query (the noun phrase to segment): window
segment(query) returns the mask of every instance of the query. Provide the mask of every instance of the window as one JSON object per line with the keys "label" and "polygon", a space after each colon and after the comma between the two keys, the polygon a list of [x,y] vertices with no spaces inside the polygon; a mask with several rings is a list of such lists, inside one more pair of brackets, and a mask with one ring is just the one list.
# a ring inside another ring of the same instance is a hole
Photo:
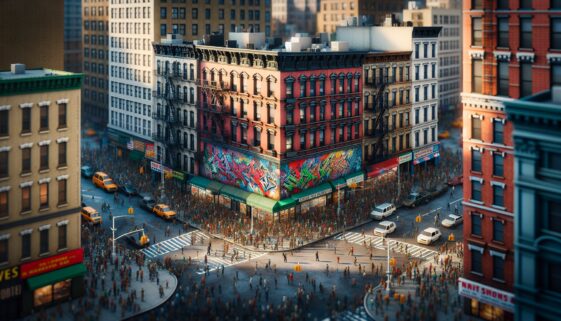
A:
{"label": "window", "polygon": [[493,241],[504,242],[504,222],[494,219],[493,222]]}
{"label": "window", "polygon": [[49,123],[48,106],[46,105],[42,106],[40,106],[40,131],[45,131],[49,129]]}
{"label": "window", "polygon": [[526,48],[530,49],[533,48],[532,43],[532,23],[531,18],[520,18],[520,28],[521,32],[520,37],[520,48]]}
{"label": "window", "polygon": [[471,169],[472,171],[481,172],[481,153],[479,150],[473,149],[472,149],[472,154]]}
{"label": "window", "polygon": [[22,212],[26,212],[31,210],[31,186],[26,186],[21,188],[22,200],[21,199],[22,207]]}
{"label": "window", "polygon": [[419,50],[420,45],[419,43],[415,43],[415,59],[419,59]]}
{"label": "window", "polygon": [[500,206],[504,206],[504,189],[502,186],[494,185],[493,186],[493,205]]}
{"label": "window", "polygon": [[494,255],[493,258],[493,278],[496,279],[500,280],[504,280],[504,260],[501,256]]}
{"label": "window", "polygon": [[274,138],[275,140],[275,136],[274,133],[268,132],[267,133],[267,144],[268,150],[274,150],[275,145]]}
{"label": "window", "polygon": [[415,134],[415,147],[419,147],[420,143],[419,134],[420,136],[419,131],[416,131]]}
{"label": "window", "polygon": [[485,1],[481,0],[471,0],[472,2],[472,9],[483,9],[483,2]]}
{"label": "window", "polygon": [[561,18],[552,18],[551,21],[551,37],[550,41],[551,41],[550,47],[553,49],[561,49]]}
{"label": "window", "polygon": [[290,135],[286,136],[286,150],[289,151],[293,151],[293,135]]}
{"label": "window", "polygon": [[[166,36],[167,32],[167,25],[165,23],[160,25],[160,36]],[[161,8],[164,9],[166,8]]]}
{"label": "window", "polygon": [[482,234],[482,218],[480,214],[478,213],[472,213],[471,216],[472,225],[471,226],[471,233],[472,235],[481,236]]}
{"label": "window", "polygon": [[67,180],[63,179],[62,179],[58,181],[58,203],[59,205],[68,203],[67,202]]}
{"label": "window", "polygon": [[319,132],[319,146],[324,146],[325,144],[325,130],[323,129],[322,128]]}
{"label": "window", "polygon": [[540,278],[540,284],[541,288],[547,291],[552,292],[556,292],[557,296],[561,294],[561,263],[557,262],[540,261],[538,265],[543,269],[539,272]]}
{"label": "window", "polygon": [[48,183],[42,183],[39,185],[40,189],[40,208],[48,208],[49,206],[49,188]]}
{"label": "window", "polygon": [[481,140],[482,135],[481,134],[481,118],[478,116],[476,116],[471,118],[472,122],[471,127],[471,138]]}
{"label": "window", "polygon": [[286,82],[286,94],[287,98],[292,98],[293,95],[294,83],[292,79],[287,79]]}
{"label": "window", "polygon": [[300,122],[301,124],[306,122],[306,112],[305,107],[301,106],[300,109]]}
{"label": "window", "polygon": [[483,70],[483,61],[481,60],[473,60],[472,63],[472,92],[477,93],[482,93]]}
{"label": "window", "polygon": [[198,35],[198,24],[192,24],[192,35]]}
{"label": "window", "polygon": [[162,19],[166,19],[167,17],[167,8],[165,7],[161,7],[160,10],[160,18]]}
{"label": "window", "polygon": [[58,155],[58,167],[63,167],[67,165],[67,142],[60,142],[58,145],[59,150]]}
{"label": "window", "polygon": [[254,116],[255,120],[260,121],[261,119],[260,107],[255,101],[254,104]]}
{"label": "window", "polygon": [[503,120],[501,119],[494,119],[493,122],[493,142],[499,144],[504,144],[504,127]]}
{"label": "window", "polygon": [[557,64],[553,65],[550,65],[551,71],[551,87],[557,86],[561,86],[561,65]]}
{"label": "window", "polygon": [[300,150],[304,150],[306,148],[305,144],[306,140],[306,137],[305,132],[300,132]]}
{"label": "window", "polygon": [[22,126],[21,133],[30,133],[31,131],[31,108],[24,108],[20,111],[22,111]]}
{"label": "window", "polygon": [[504,176],[504,158],[501,154],[497,153],[493,153],[493,176],[502,177]]}
{"label": "window", "polygon": [[509,20],[508,16],[503,18],[498,18],[498,33],[497,46],[500,47],[508,48],[509,46]]}
{"label": "window", "polygon": [[420,74],[420,67],[421,66],[417,65],[415,67],[415,80],[419,80]]}
{"label": "window", "polygon": [[498,9],[507,10],[509,9],[509,0],[498,0],[497,3],[498,1],[497,7]]}
{"label": "window", "polygon": [[62,103],[58,105],[58,128],[66,128],[67,126],[67,105],[66,103]]}
{"label": "window", "polygon": [[554,200],[548,200],[540,203],[545,205],[545,213],[547,217],[547,229],[556,232],[561,233],[561,202]]}
{"label": "window", "polygon": [[271,105],[267,105],[267,114],[268,122],[269,124],[273,124],[275,121],[274,109]]}
{"label": "window", "polygon": [[472,258],[471,263],[471,271],[476,273],[481,274],[482,272],[482,254],[479,250],[475,249],[476,250],[470,250]]}
{"label": "window", "polygon": [[498,62],[498,95],[500,96],[504,96],[508,97],[509,95],[509,63],[505,61],[501,62]]}
{"label": "window", "polygon": [[313,131],[311,131],[309,137],[310,144],[310,148],[316,147],[315,146],[315,132]]}
{"label": "window", "polygon": [[531,63],[523,62],[525,63],[520,63],[520,73],[521,71],[520,78],[521,83],[520,96],[521,98],[532,94],[532,65]]}
{"label": "window", "polygon": [[472,195],[471,199],[477,201],[482,201],[482,190],[481,192],[482,187],[482,183],[478,182],[480,181],[471,181],[472,187]]}
{"label": "window", "polygon": [[4,191],[0,192],[0,219],[7,218],[9,215],[9,191]]}
{"label": "window", "polygon": [[9,249],[8,244],[9,239],[8,238],[4,238],[6,239],[0,240],[0,264],[2,264],[8,262],[8,253]]}
{"label": "window", "polygon": [[47,228],[40,231],[40,254],[44,254],[49,252],[49,229]]}
{"label": "window", "polygon": [[256,128],[254,128],[254,146],[260,146],[261,144],[261,130],[259,130]]}
{"label": "window", "polygon": [[198,19],[198,10],[197,8],[193,8],[192,11],[192,19]]}
{"label": "window", "polygon": [[532,1],[534,0],[520,0],[520,9],[532,9]]}
{"label": "window", "polygon": [[472,18],[472,46],[481,46],[484,44],[482,43],[483,29],[482,18],[474,18],[476,17]]}
{"label": "window", "polygon": [[21,235],[22,248],[21,249],[21,257],[22,259],[29,258],[31,255],[31,233],[29,233]]}
{"label": "window", "polygon": [[49,145],[42,145],[44,146],[40,146],[40,170],[47,170],[49,167]]}
{"label": "window", "polygon": [[21,172],[22,174],[31,172],[31,148],[23,148],[22,151],[22,168]]}

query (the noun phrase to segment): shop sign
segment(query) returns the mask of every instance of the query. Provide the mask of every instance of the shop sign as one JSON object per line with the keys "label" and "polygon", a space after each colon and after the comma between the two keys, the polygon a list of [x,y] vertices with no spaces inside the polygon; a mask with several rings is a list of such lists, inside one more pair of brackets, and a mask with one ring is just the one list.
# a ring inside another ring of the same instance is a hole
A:
{"label": "shop sign", "polygon": [[304,196],[298,199],[299,202],[302,202],[316,198],[330,193],[331,191],[330,189],[326,189],[309,195]]}
{"label": "shop sign", "polygon": [[412,153],[408,153],[406,154],[401,155],[397,158],[399,159],[399,163],[400,165],[411,161],[413,157]]}
{"label": "shop sign", "polygon": [[21,265],[21,279],[25,279],[69,266],[83,262],[83,248],[72,250],[65,253],[54,256],[31,262]]}
{"label": "shop sign", "polygon": [[20,269],[18,265],[13,267],[7,268],[0,270],[0,301],[9,299],[15,297],[20,296],[22,292],[22,283],[20,277]]}
{"label": "shop sign", "polygon": [[150,159],[154,159],[155,157],[154,144],[150,143],[147,143],[145,146],[145,157]]}
{"label": "shop sign", "polygon": [[510,312],[514,312],[514,294],[500,290],[475,282],[462,278],[458,278],[459,290],[459,294],[462,296],[477,300],[484,303],[498,307]]}
{"label": "shop sign", "polygon": [[136,150],[144,153],[145,151],[145,144],[142,142],[137,140],[133,140],[133,146],[134,150]]}
{"label": "shop sign", "polygon": [[379,163],[374,164],[368,167],[368,175],[367,173],[368,178],[373,178],[386,172],[398,167],[398,158],[396,157],[397,158],[392,158]]}
{"label": "shop sign", "polygon": [[357,184],[363,182],[364,180],[364,175],[360,175],[353,177],[346,180],[347,185]]}
{"label": "shop sign", "polygon": [[162,164],[152,161],[151,160],[150,166],[151,170],[156,172],[161,173],[162,172],[162,168],[164,169],[164,173],[168,173],[171,174],[172,172],[172,170],[171,169],[161,165]]}
{"label": "shop sign", "polygon": [[184,180],[185,178],[185,176],[183,172],[175,171],[175,169],[172,173],[173,177],[180,180]]}
{"label": "shop sign", "polygon": [[427,161],[433,158],[439,157],[439,144],[433,144],[435,145],[425,147],[414,152],[414,165]]}
{"label": "shop sign", "polygon": [[132,138],[127,142],[127,149],[129,150],[133,150],[134,146],[134,144]]}

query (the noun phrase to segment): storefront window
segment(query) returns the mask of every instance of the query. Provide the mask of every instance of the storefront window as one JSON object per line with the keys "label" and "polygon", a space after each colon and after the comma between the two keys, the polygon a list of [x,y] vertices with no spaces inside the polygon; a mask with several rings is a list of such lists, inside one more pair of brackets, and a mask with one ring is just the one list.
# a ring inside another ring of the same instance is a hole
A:
{"label": "storefront window", "polygon": [[34,294],[34,307],[39,307],[45,305],[47,305],[51,303],[53,299],[52,292],[52,285],[48,285],[43,287],[42,287],[35,290],[33,296]]}
{"label": "storefront window", "polygon": [[492,321],[504,321],[504,311],[501,309],[488,304],[482,303],[474,299],[471,299],[471,314],[479,317],[485,320]]}
{"label": "storefront window", "polygon": [[327,196],[323,196],[318,198],[314,199],[301,203],[301,213],[307,213],[311,208],[318,207],[322,207],[326,205]]}
{"label": "storefront window", "polygon": [[69,297],[71,292],[71,279],[69,279],[53,284],[54,300],[56,301],[65,299]]}

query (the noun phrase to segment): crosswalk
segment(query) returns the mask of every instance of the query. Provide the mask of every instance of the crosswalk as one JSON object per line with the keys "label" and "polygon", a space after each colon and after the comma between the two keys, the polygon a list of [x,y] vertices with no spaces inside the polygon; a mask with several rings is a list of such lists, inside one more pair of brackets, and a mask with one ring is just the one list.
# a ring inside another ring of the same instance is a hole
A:
{"label": "crosswalk", "polygon": [[369,321],[373,320],[368,316],[364,307],[360,307],[355,310],[356,311],[348,310],[343,312],[338,315],[335,319],[335,320],[340,321]]}
{"label": "crosswalk", "polygon": [[[388,242],[392,251],[400,252],[404,254],[409,254],[414,257],[426,260],[430,259],[437,254],[437,252],[417,245],[387,238],[385,241]],[[379,249],[386,249],[386,246],[382,237],[369,235],[362,235],[361,233],[353,232],[347,232],[336,237],[337,240],[345,240],[352,243],[368,246],[372,245],[372,247]]]}
{"label": "crosswalk", "polygon": [[198,244],[205,240],[209,238],[207,235],[199,231],[192,231],[173,238],[154,244],[148,247],[141,250],[148,258],[155,258],[166,254],[172,252],[179,250],[184,247],[192,245],[193,243]]}
{"label": "crosswalk", "polygon": [[204,259],[199,260],[200,262],[199,267],[196,273],[200,275],[205,274],[205,268],[210,272],[212,272],[222,268],[247,262],[261,257],[267,254],[265,253],[253,252],[247,251],[243,249],[236,246],[233,246],[225,255],[221,256],[207,256],[205,264]]}

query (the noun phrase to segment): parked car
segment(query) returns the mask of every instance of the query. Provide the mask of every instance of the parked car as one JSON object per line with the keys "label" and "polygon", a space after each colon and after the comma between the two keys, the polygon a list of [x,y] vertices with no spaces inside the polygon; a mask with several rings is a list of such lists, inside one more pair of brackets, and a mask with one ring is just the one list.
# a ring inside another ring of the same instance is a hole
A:
{"label": "parked car", "polygon": [[94,185],[95,186],[101,188],[106,192],[113,192],[117,191],[118,187],[113,181],[106,173],[102,172],[96,172],[93,176],[92,181]]}
{"label": "parked car", "polygon": [[93,168],[87,165],[81,167],[81,175],[86,178],[90,178],[94,175],[94,171]]}
{"label": "parked car", "polygon": [[434,242],[438,240],[442,235],[440,231],[436,228],[430,227],[431,228],[427,228],[421,233],[417,236],[417,242],[421,244],[429,245]]}
{"label": "parked car", "polygon": [[448,180],[447,184],[450,186],[455,186],[463,184],[463,175],[459,175],[459,176],[454,177]]}
{"label": "parked car", "polygon": [[130,184],[119,185],[119,191],[124,194],[128,196],[133,196],[138,194],[138,192],[136,188]]}
{"label": "parked car", "polygon": [[374,235],[385,237],[389,234],[393,233],[396,229],[396,225],[394,222],[390,221],[383,221],[378,224],[378,225],[374,230]]}
{"label": "parked car", "polygon": [[395,212],[396,208],[394,204],[390,203],[384,203],[382,204],[377,206],[372,210],[371,215],[373,218],[377,220],[381,220],[389,216]]}
{"label": "parked car", "polygon": [[162,204],[156,204],[158,205],[154,206],[153,211],[156,215],[167,220],[170,220],[176,217],[176,212],[171,210],[168,205]]}
{"label": "parked car", "polygon": [[409,207],[415,207],[423,203],[427,204],[430,200],[430,194],[429,194],[425,192],[413,192],[409,194],[409,195],[403,203],[404,206]]}
{"label": "parked car", "polygon": [[81,209],[81,212],[82,222],[94,224],[101,224],[102,222],[102,218],[101,216],[94,208],[86,206]]}
{"label": "parked car", "polygon": [[137,232],[139,233],[134,233],[126,237],[127,241],[132,245],[137,248],[141,248],[148,247],[150,244],[150,240],[146,234],[141,231]]}
{"label": "parked car", "polygon": [[153,209],[156,204],[156,202],[152,196],[148,195],[142,195],[142,197],[140,201],[140,207],[150,212],[152,212]]}
{"label": "parked car", "polygon": [[449,214],[447,218],[446,218],[441,222],[442,226],[449,228],[454,227],[462,223],[463,223],[463,217],[458,215],[450,214]]}

